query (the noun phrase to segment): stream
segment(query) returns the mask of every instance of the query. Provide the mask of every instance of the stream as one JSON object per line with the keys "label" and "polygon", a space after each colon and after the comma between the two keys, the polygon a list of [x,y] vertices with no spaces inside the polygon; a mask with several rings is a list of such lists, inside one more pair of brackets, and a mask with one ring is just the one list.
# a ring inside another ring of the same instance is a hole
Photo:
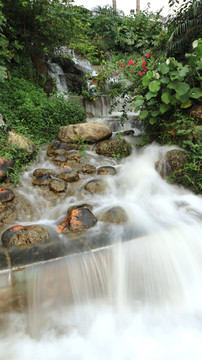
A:
{"label": "stream", "polygon": [[170,147],[152,144],[142,149],[133,148],[132,154],[124,160],[117,160],[97,155],[92,149],[88,149],[83,156],[84,162],[96,166],[113,166],[117,172],[115,176],[104,175],[108,190],[103,194],[89,194],[83,186],[92,178],[83,174],[73,191],[68,187],[66,196],[53,196],[38,187],[32,187],[32,176],[34,169],[42,167],[48,169],[56,167],[46,154],[46,145],[41,151],[37,160],[25,170],[15,191],[17,199],[21,199],[16,224],[41,224],[47,227],[50,234],[62,242],[75,241],[68,233],[57,234],[57,226],[64,218],[69,206],[85,203],[91,204],[95,215],[114,206],[121,206],[128,215],[127,225],[107,224],[100,221],[92,228],[86,231],[86,237],[91,245],[90,239],[99,239],[99,233],[106,234],[110,247],[98,252],[94,250],[48,265],[38,265],[25,271],[28,285],[27,308],[0,316],[0,360],[68,360],[191,360],[201,360],[202,344],[202,198],[181,187],[169,184],[163,180],[155,169],[155,164]]}

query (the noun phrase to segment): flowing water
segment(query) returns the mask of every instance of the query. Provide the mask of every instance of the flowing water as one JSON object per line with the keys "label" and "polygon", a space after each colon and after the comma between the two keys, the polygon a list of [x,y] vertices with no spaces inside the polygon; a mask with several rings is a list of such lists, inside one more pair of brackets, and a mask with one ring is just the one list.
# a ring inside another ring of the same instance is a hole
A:
{"label": "flowing water", "polygon": [[[100,231],[107,231],[110,235],[113,246],[70,257],[48,265],[40,265],[29,268],[26,272],[28,287],[28,308],[25,312],[8,314],[0,319],[0,360],[57,360],[159,360],[201,360],[202,347],[202,198],[182,188],[166,183],[155,170],[155,163],[168,148],[153,144],[141,150],[135,150],[129,158],[119,162],[99,157],[92,151],[86,153],[93,165],[114,165],[117,170],[117,176],[105,176],[108,183],[108,192],[104,195],[88,195],[82,187],[86,180],[84,176],[76,192],[67,198],[48,198],[42,190],[31,187],[33,169],[42,166],[46,168],[54,167],[42,151],[37,163],[28,168],[21,178],[21,185],[17,191],[17,196],[23,199],[25,204],[33,210],[28,211],[22,206],[19,215],[22,224],[39,223],[48,227],[55,237],[57,224],[65,215],[67,209],[70,205],[86,202],[93,204],[93,211],[96,216],[102,209],[106,210],[115,205],[120,205],[127,212],[129,220],[126,227],[119,225],[114,225],[106,229],[99,221],[95,228],[88,230],[88,237],[96,237]],[[59,241],[68,241],[67,235],[59,235]],[[127,237],[135,240],[122,242]]]}

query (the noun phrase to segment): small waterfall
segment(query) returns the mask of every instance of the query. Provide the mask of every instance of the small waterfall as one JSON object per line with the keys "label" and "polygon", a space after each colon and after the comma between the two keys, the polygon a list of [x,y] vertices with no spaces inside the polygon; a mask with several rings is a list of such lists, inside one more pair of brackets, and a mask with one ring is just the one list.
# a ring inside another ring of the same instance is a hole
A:
{"label": "small waterfall", "polygon": [[58,94],[62,94],[67,100],[68,96],[68,89],[66,84],[65,75],[62,68],[56,63],[48,62],[49,68],[49,73],[50,75],[53,79],[55,81]]}

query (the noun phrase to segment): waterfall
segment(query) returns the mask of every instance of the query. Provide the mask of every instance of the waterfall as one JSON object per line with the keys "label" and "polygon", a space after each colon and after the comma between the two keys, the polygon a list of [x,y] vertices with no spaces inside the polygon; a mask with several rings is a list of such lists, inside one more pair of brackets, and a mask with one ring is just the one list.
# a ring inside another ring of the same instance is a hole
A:
{"label": "waterfall", "polygon": [[68,89],[66,84],[65,75],[63,69],[57,63],[53,63],[49,61],[48,63],[49,67],[49,74],[53,79],[55,81],[58,94],[62,94],[66,100],[68,97]]}

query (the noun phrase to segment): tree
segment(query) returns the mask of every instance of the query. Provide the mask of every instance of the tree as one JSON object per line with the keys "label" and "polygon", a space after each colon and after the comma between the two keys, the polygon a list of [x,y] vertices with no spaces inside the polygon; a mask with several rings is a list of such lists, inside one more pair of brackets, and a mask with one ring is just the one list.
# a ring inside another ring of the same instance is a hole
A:
{"label": "tree", "polygon": [[140,9],[140,0],[136,0],[136,13],[139,13]]}
{"label": "tree", "polygon": [[116,12],[116,0],[112,0],[113,11]]}

